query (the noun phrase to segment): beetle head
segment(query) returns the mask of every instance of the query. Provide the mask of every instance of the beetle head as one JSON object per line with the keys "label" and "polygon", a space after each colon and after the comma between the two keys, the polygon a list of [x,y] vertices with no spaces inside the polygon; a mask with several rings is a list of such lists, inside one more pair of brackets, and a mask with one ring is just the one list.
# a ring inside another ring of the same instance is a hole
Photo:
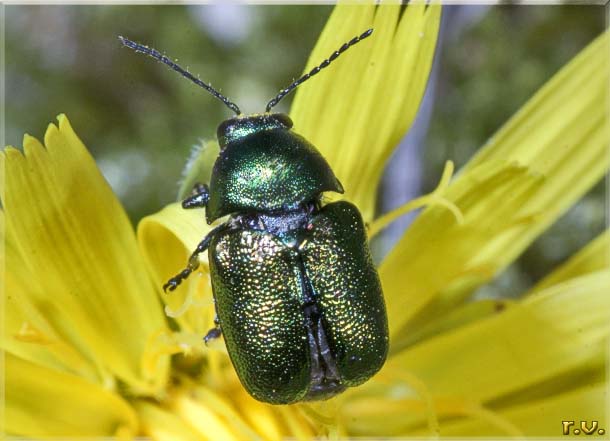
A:
{"label": "beetle head", "polygon": [[287,130],[293,127],[293,123],[288,115],[280,113],[272,114],[266,113],[264,114],[256,114],[243,117],[236,117],[226,120],[220,124],[217,130],[217,137],[221,149],[223,149],[229,144],[235,141],[257,132],[274,129],[283,129]]}

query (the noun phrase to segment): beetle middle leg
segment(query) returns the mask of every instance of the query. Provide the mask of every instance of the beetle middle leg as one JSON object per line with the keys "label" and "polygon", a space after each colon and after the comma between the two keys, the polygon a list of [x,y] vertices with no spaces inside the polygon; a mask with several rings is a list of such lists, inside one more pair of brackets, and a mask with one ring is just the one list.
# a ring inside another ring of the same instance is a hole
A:
{"label": "beetle middle leg", "polygon": [[199,254],[207,250],[213,238],[218,232],[226,230],[228,228],[227,224],[222,224],[215,228],[200,242],[195,250],[188,259],[187,267],[175,276],[170,279],[167,283],[163,285],[163,289],[165,292],[174,290],[194,271],[200,266],[199,258]]}
{"label": "beetle middle leg", "polygon": [[207,332],[207,333],[204,338],[204,342],[207,347],[209,341],[212,340],[219,338],[222,334],[222,329],[221,329],[219,320],[217,315],[216,313],[214,320],[214,322],[215,326]]}

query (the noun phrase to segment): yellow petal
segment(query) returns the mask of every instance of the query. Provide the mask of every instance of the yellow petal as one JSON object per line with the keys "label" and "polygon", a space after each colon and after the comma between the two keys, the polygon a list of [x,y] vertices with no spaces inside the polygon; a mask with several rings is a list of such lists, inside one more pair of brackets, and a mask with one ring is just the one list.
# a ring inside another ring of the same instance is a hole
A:
{"label": "yellow petal", "polygon": [[277,406],[278,413],[279,413],[285,426],[287,427],[288,431],[296,440],[303,441],[311,440],[316,434],[311,427],[304,422],[302,418],[299,418],[297,413],[292,406]]}
{"label": "yellow petal", "polygon": [[503,411],[507,409],[513,409],[519,406],[538,401],[539,402],[548,399],[553,399],[555,396],[577,390],[585,387],[589,387],[605,380],[607,375],[607,355],[603,348],[603,342],[600,349],[587,362],[582,364],[542,382],[536,384],[525,389],[519,390],[492,401],[489,405],[499,411]]}
{"label": "yellow petal", "polygon": [[[409,437],[416,436],[436,439],[442,433],[446,423],[437,424],[433,427],[422,428],[422,424],[418,424],[413,427],[413,420],[418,421],[415,417],[426,413],[426,403],[420,400],[409,398],[389,397],[384,398],[370,398],[366,400],[356,400],[348,402],[344,408],[345,418],[348,422],[350,435],[368,437],[377,436],[381,431],[385,436],[400,437]],[[457,399],[445,398],[437,398],[433,404],[435,410],[440,417],[453,418],[461,416],[472,416],[487,424],[503,435],[516,436],[523,435],[518,427],[506,419],[490,410],[475,403]],[[474,436],[476,432],[468,435]]]}
{"label": "yellow petal", "polygon": [[[405,325],[417,315],[431,317],[454,304],[501,271],[543,231],[602,177],[608,168],[607,146],[610,142],[607,87],[610,76],[610,63],[607,56],[610,33],[606,33],[593,42],[544,86],[459,174],[442,195],[457,206],[463,215],[465,221],[458,225],[451,215],[439,207],[429,207],[419,216],[379,268],[388,306],[391,330],[395,344],[400,345],[401,334],[406,335],[409,330]],[[445,292],[450,292],[454,299],[444,298]],[[462,290],[455,289],[457,285],[464,285]]]}
{"label": "yellow petal", "polygon": [[[19,263],[20,257],[14,243],[12,235],[5,235],[4,251],[0,256],[0,267],[12,269],[8,273],[4,272],[0,280],[4,280],[4,302],[5,310],[3,326],[3,332],[0,336],[0,347],[26,360],[59,370],[75,373],[92,381],[111,382],[110,373],[98,371],[95,366],[74,347],[61,336],[41,311],[33,303],[34,298],[42,295],[44,289],[30,275],[29,271]],[[0,210],[0,229],[4,224],[4,212]],[[37,291],[37,296],[23,294]]]}
{"label": "yellow petal", "polygon": [[440,403],[433,397],[425,384],[419,379],[404,369],[395,369],[391,366],[386,365],[383,370],[383,374],[374,377],[362,387],[350,389],[337,399],[340,404],[340,420],[344,422],[350,434],[356,436],[375,436],[382,433],[386,436],[396,436],[404,433],[405,415],[421,417],[426,423],[429,435],[438,435],[439,429],[439,416],[441,409]]}
{"label": "yellow petal", "polygon": [[154,404],[142,401],[135,402],[135,408],[141,421],[142,429],[144,433],[156,441],[205,441],[210,438],[198,432],[183,420],[173,413],[161,408]]}
{"label": "yellow petal", "polygon": [[[366,384],[343,395],[341,414],[351,434],[369,436],[382,432],[387,435],[423,435],[446,434],[443,429],[456,417],[469,417],[483,426],[493,429],[495,435],[517,435],[530,430],[516,423],[507,412],[536,401],[542,406],[558,394],[594,385],[605,379],[606,364],[605,347],[609,332],[610,301],[604,290],[610,278],[608,272],[598,272],[545,291],[538,296],[516,304],[497,316],[478,321],[449,333],[427,340],[408,351],[390,359],[382,371]],[[440,424],[431,424],[437,417]],[[596,406],[604,407],[599,400]]]}
{"label": "yellow petal", "polygon": [[376,190],[385,162],[413,121],[425,89],[435,48],[440,16],[440,5],[410,4],[401,15],[399,5],[375,6],[371,3],[365,5],[341,4],[335,8],[307,63],[306,72],[319,64],[344,43],[369,28],[374,27],[374,33],[367,39],[357,45],[313,79],[299,87],[290,112],[295,131],[303,135],[319,149],[329,162],[346,191],[345,197],[358,205],[367,223],[373,218]]}
{"label": "yellow petal", "polygon": [[[577,427],[582,435],[581,421],[586,420],[585,426],[587,430],[593,430],[593,436],[599,437],[598,429],[603,429],[602,434],[606,434],[608,429],[608,420],[604,411],[606,398],[607,385],[603,382],[584,387],[546,399],[532,401],[522,405],[512,407],[501,411],[499,415],[520,429],[521,435],[529,437],[552,437],[556,439],[563,435],[563,426],[562,421],[571,421],[575,423],[569,427],[572,435],[574,430]],[[472,418],[471,419],[445,423],[440,427],[442,436],[468,437],[479,436],[507,436],[506,432],[484,420]],[[416,436],[427,434],[419,431],[411,434]],[[598,421],[595,427],[593,421]]]}
{"label": "yellow petal", "polygon": [[240,416],[249,424],[266,440],[281,440],[291,437],[298,440],[310,440],[319,432],[312,427],[311,418],[303,415],[300,405],[284,406],[271,405],[257,401],[253,398],[238,384],[235,389],[231,394],[237,403],[237,408]]}
{"label": "yellow petal", "polygon": [[269,440],[275,440],[279,441],[283,439],[281,428],[278,417],[271,406],[256,402],[251,397],[245,397],[241,401],[239,410],[244,419],[260,434]]}
{"label": "yellow petal", "polygon": [[172,411],[176,413],[191,426],[208,440],[213,441],[217,440],[236,441],[240,439],[236,432],[233,428],[231,423],[218,414],[213,407],[205,403],[194,400],[184,395],[177,398],[174,403]]}
{"label": "yellow petal", "polygon": [[[563,376],[572,371],[597,366],[604,353],[610,332],[610,298],[607,294],[607,288],[610,284],[610,274],[606,271],[598,271],[555,286],[512,306],[499,315],[475,322],[449,333],[433,338],[400,353],[388,361],[389,370],[387,377],[391,377],[392,370],[405,370],[421,380],[434,397],[446,396],[477,403],[484,403],[502,398]],[[422,419],[406,417],[404,421],[405,426],[423,423]],[[560,390],[564,382],[568,387],[571,382],[564,378],[553,390]],[[586,384],[597,379],[579,376]]]}
{"label": "yellow petal", "polygon": [[[491,162],[473,170],[458,183],[450,185],[443,195],[459,207],[464,219],[459,224],[454,215],[444,207],[434,206],[427,209],[415,221],[402,239],[383,262],[379,269],[387,304],[392,344],[397,349],[403,347],[410,334],[417,331],[421,325],[445,313],[457,304],[476,287],[493,276],[495,269],[494,263],[480,259],[478,252],[485,249],[486,244],[514,231],[522,231],[528,227],[527,217],[525,221],[512,215],[513,207],[518,206],[542,184],[540,177],[530,174],[526,168],[500,162]],[[403,327],[410,320],[409,327]]]}
{"label": "yellow petal", "polygon": [[132,408],[117,395],[106,390],[94,383],[88,382],[77,376],[41,367],[7,353],[4,358],[6,380],[5,399],[5,428],[8,433],[27,436],[62,436],[66,437],[87,436],[111,436],[117,433],[130,433],[136,436],[138,429],[137,418]]}
{"label": "yellow petal", "polygon": [[456,221],[460,224],[464,222],[463,215],[459,209],[454,204],[443,197],[443,195],[453,174],[454,166],[452,161],[447,161],[444,168],[442,176],[436,189],[430,193],[419,197],[410,201],[395,209],[375,219],[370,225],[368,229],[368,235],[369,239],[375,236],[393,222],[406,214],[422,207],[438,205],[448,209],[455,217]]}
{"label": "yellow petal", "polygon": [[[229,424],[232,430],[238,435],[239,439],[261,439],[261,435],[266,437],[266,433],[258,434],[248,423],[246,419],[244,419],[245,415],[234,407],[233,402],[229,401],[223,394],[217,393],[211,389],[206,387],[198,387],[190,394],[198,403],[203,404],[214,411],[221,419]],[[271,407],[262,403],[254,402],[252,407]],[[273,434],[277,430],[277,420],[274,428],[270,428],[270,434]]]}
{"label": "yellow petal", "polygon": [[1,193],[6,219],[6,232],[18,253],[18,259],[7,260],[7,273],[23,274],[25,270],[33,288],[10,294],[17,296],[30,296],[29,300],[60,335],[102,371],[109,370],[137,390],[149,392],[164,381],[166,364],[161,363],[152,378],[144,378],[141,363],[148,335],[166,326],[137,247],[134,234],[124,210],[101,175],[89,153],[73,131],[66,117],[61,115],[58,127],[50,125],[45,135],[45,147],[32,137],[25,136],[23,154],[13,148],[7,148],[0,156],[0,165],[6,174]]}
{"label": "yellow petal", "polygon": [[540,218],[523,234],[514,234],[497,241],[488,252],[497,258],[499,265],[504,266],[514,259],[529,243],[551,224],[603,176],[607,170],[610,159],[607,149],[610,138],[608,83],[610,79],[610,33],[606,32],[588,46],[562,69],[547,83],[499,130],[466,166],[460,173],[466,176],[469,171],[487,162],[497,160],[514,161],[522,165],[527,165],[531,172],[544,177],[544,185],[521,206],[516,214],[541,213]]}
{"label": "yellow petal", "polygon": [[536,284],[528,293],[528,295],[542,290],[554,285],[578,276],[592,272],[610,268],[610,231],[606,230],[576,254],[546,277]]}
{"label": "yellow petal", "polygon": [[212,228],[205,223],[204,210],[196,209],[184,210],[178,202],[167,206],[157,213],[143,218],[138,225],[138,239],[140,247],[150,270],[157,290],[166,304],[166,313],[177,320],[183,330],[204,335],[213,326],[214,311],[207,259],[207,251],[200,255],[201,265],[199,270],[190,275],[176,290],[162,293],[161,286],[185,268],[189,257],[199,243]]}
{"label": "yellow petal", "polygon": [[410,346],[427,339],[443,333],[448,332],[472,322],[500,313],[512,305],[512,302],[507,300],[484,299],[478,301],[470,302],[460,306],[434,319],[423,324],[412,333],[406,336],[403,342],[405,346]]}

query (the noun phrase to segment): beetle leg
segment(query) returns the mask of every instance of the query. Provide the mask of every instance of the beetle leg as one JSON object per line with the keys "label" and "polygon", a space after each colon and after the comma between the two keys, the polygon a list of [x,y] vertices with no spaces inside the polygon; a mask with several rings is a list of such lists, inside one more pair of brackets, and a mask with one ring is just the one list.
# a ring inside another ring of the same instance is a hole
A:
{"label": "beetle leg", "polygon": [[207,347],[209,341],[215,339],[219,338],[222,334],[222,331],[219,324],[216,324],[216,326],[208,331],[204,338],[204,342]]}
{"label": "beetle leg", "polygon": [[215,234],[228,228],[227,224],[222,224],[215,228],[200,242],[195,250],[191,255],[188,261],[187,267],[178,274],[170,279],[163,287],[164,292],[175,290],[178,285],[184,280],[194,271],[198,268],[200,264],[198,255],[207,250]]}
{"label": "beetle leg", "polygon": [[215,326],[207,332],[207,333],[204,338],[204,342],[207,347],[209,341],[215,339],[219,338],[221,336],[222,332],[220,325],[220,322],[217,313],[216,313],[214,318],[214,322]]}
{"label": "beetle leg", "polygon": [[193,195],[187,198],[182,201],[182,206],[184,209],[199,208],[203,208],[207,205],[209,197],[209,189],[207,185],[205,184],[196,183],[193,189]]}

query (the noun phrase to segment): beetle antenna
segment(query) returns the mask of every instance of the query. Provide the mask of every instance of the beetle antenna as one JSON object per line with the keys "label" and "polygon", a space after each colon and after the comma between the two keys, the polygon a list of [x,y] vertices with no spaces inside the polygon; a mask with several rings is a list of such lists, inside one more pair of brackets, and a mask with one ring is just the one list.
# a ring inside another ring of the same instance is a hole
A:
{"label": "beetle antenna", "polygon": [[318,66],[312,69],[309,73],[305,74],[287,87],[281,90],[276,97],[269,101],[266,107],[266,112],[268,112],[275,106],[288,94],[298,86],[316,74],[322,69],[328,66],[333,61],[349,48],[359,42],[368,37],[372,34],[373,30],[372,27],[360,35],[353,38],[348,42],[343,44],[339,49],[335,51],[325,60]]}
{"label": "beetle antenna", "polygon": [[155,49],[132,41],[124,37],[120,36],[118,37],[122,44],[138,53],[141,53],[149,56],[163,63],[193,82],[203,88],[225,104],[228,107],[237,115],[242,114],[238,106],[211,86],[205,83],[183,68]]}

